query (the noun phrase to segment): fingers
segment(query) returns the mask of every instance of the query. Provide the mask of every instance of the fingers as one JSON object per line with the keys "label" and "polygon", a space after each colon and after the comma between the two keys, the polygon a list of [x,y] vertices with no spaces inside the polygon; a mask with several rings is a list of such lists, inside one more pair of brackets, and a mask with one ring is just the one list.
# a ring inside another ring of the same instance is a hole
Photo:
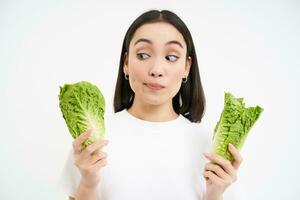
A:
{"label": "fingers", "polygon": [[96,141],[77,154],[75,154],[75,165],[82,169],[87,168],[93,168],[93,164],[94,165],[98,163],[104,159],[106,159],[107,155],[106,153],[101,151],[102,147],[103,147],[108,144],[108,140],[105,140],[101,139],[97,141]]}
{"label": "fingers", "polygon": [[82,143],[91,136],[91,130],[89,130],[79,135],[73,142],[73,149],[75,154],[77,154],[81,152],[83,147],[82,148]]}
{"label": "fingers", "polygon": [[229,150],[233,157],[233,159],[232,164],[235,169],[238,169],[242,162],[242,156],[240,154],[238,149],[236,148],[231,144],[228,145],[228,150]]}
{"label": "fingers", "polygon": [[206,180],[209,181],[213,182],[214,183],[218,183],[222,182],[222,179],[220,178],[215,174],[211,171],[204,171],[203,175]]}
{"label": "fingers", "polygon": [[103,167],[107,165],[107,158],[103,158],[103,159],[97,161],[93,166],[93,167],[98,169]]}
{"label": "fingers", "polygon": [[232,165],[230,161],[216,154],[212,154],[204,153],[204,156],[214,164],[216,164],[223,168],[225,172],[229,174],[231,176],[235,176],[235,170]]}
{"label": "fingers", "polygon": [[207,182],[208,183],[213,183],[223,187],[223,188],[227,188],[230,185],[237,180],[237,171],[242,161],[242,158],[240,154],[238,149],[236,148],[231,144],[229,144],[228,147],[229,152],[232,154],[233,158],[232,162],[216,154],[214,154],[204,153],[204,156],[212,162],[210,162],[206,164],[204,170],[203,175]]}
{"label": "fingers", "polygon": [[108,140],[105,140],[101,139],[97,141],[96,141],[84,149],[82,152],[85,156],[92,155],[92,154],[96,154],[99,149],[100,149],[108,144]]}
{"label": "fingers", "polygon": [[210,171],[214,173],[219,177],[223,179],[227,179],[231,177],[219,166],[215,164],[211,163],[207,163],[205,166],[205,171]]}
{"label": "fingers", "polygon": [[100,152],[92,156],[90,161],[92,164],[96,164],[99,160],[102,160],[107,158],[107,153],[105,152]]}

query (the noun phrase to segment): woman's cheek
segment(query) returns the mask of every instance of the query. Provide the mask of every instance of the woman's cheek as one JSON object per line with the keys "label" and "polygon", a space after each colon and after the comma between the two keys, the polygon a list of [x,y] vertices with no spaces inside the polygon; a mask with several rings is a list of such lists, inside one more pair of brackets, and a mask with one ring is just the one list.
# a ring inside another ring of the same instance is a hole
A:
{"label": "woman's cheek", "polygon": [[175,93],[176,94],[180,88],[182,80],[183,72],[182,70],[172,70],[168,73],[170,74],[169,78],[170,76],[170,84],[168,85],[174,86],[172,87]]}
{"label": "woman's cheek", "polygon": [[146,73],[144,69],[143,71],[143,67],[137,65],[133,65],[135,66],[132,66],[131,77],[132,75],[132,81],[144,82],[143,81],[143,80],[146,74],[144,73]]}
{"label": "woman's cheek", "polygon": [[144,82],[145,82],[144,77],[146,76],[145,68],[144,66],[140,66],[141,64],[137,62],[133,61],[130,64],[129,72],[130,80],[130,85],[132,89],[135,93],[141,89]]}

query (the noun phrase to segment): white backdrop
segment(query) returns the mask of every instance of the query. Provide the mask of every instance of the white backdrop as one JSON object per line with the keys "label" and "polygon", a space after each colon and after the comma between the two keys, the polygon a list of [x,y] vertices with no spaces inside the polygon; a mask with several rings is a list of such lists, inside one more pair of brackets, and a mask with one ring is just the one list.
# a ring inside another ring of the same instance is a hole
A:
{"label": "white backdrop", "polygon": [[285,199],[294,200],[300,199],[299,182],[300,157],[297,153],[300,139],[298,128],[299,98],[299,79],[300,26],[299,1],[283,1],[279,3],[272,1],[238,1],[234,3],[219,1],[168,1],[154,0],[149,3],[145,0],[102,3],[101,1],[81,1],[77,0],[55,1],[51,0],[41,1],[35,0],[17,1],[1,0],[0,5],[0,110],[0,199],[10,200],[37,199],[61,199],[54,188],[72,142],[58,106],[59,85],[84,80],[97,84],[104,93],[107,103],[107,113],[112,112],[112,102],[122,41],[128,27],[137,16],[150,9],[169,9],[177,13],[186,23],[192,33],[200,65],[200,69],[207,99],[207,108],[203,123],[212,131],[223,107],[223,96],[225,91],[231,91],[234,95],[244,97],[247,105],[261,105],[265,110],[250,134],[241,153],[245,159],[239,173],[239,179],[244,185],[249,199],[264,200],[268,199],[277,200]]}

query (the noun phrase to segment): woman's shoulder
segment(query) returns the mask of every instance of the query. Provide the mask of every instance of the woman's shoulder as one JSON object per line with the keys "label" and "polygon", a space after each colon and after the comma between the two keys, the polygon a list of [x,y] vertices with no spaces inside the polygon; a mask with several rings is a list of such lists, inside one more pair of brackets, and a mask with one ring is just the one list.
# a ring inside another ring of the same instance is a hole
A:
{"label": "woman's shoulder", "polygon": [[198,140],[204,141],[209,143],[212,140],[213,132],[207,125],[201,122],[199,123],[192,122],[188,119],[183,116],[181,117],[185,119],[181,120],[183,121],[183,125],[186,130],[186,132],[190,132],[188,133],[193,137]]}
{"label": "woman's shoulder", "polygon": [[182,121],[184,122],[187,127],[189,127],[189,128],[202,133],[207,135],[211,135],[212,133],[211,128],[208,127],[205,123],[201,122],[192,122],[188,119],[182,115],[181,115],[183,119]]}
{"label": "woman's shoulder", "polygon": [[105,129],[107,133],[111,134],[119,132],[123,132],[129,129],[128,128],[129,123],[128,122],[128,118],[124,112],[125,111],[120,111],[120,112],[113,113],[115,112],[106,113],[104,117],[104,123]]}
{"label": "woman's shoulder", "polygon": [[116,112],[116,113],[112,111],[106,112],[105,111],[104,118],[110,119],[108,118],[112,118],[121,117],[121,116],[123,112],[123,109],[122,111]]}
{"label": "woman's shoulder", "polygon": [[117,112],[116,113],[112,112],[105,113],[104,118],[106,124],[113,123],[117,123],[119,121],[121,122],[125,120],[126,118],[126,116],[124,114],[124,110]]}

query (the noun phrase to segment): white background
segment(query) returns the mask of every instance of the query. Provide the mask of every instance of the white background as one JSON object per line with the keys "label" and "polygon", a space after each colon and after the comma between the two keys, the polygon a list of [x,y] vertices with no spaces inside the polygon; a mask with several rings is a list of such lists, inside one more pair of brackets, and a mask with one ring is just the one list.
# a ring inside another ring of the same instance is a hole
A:
{"label": "white background", "polygon": [[128,27],[137,16],[150,9],[169,9],[177,13],[186,23],[192,33],[200,65],[200,71],[207,99],[207,108],[203,123],[213,130],[223,106],[223,95],[226,90],[240,97],[244,97],[247,105],[259,105],[266,109],[252,130],[241,153],[245,159],[239,173],[239,179],[244,185],[249,199],[264,200],[300,199],[299,182],[300,157],[298,148],[300,138],[298,128],[299,101],[300,43],[300,1],[236,1],[232,3],[228,1],[168,1],[154,0],[149,3],[145,0],[116,2],[66,0],[62,1],[54,0],[40,1],[36,0],[18,1],[1,0],[0,5],[0,168],[0,199],[6,200],[41,199],[60,199],[55,187],[59,174],[64,163],[72,141],[58,106],[59,85],[86,80],[98,85],[103,92],[107,102],[107,113],[111,113],[113,96],[122,41]]}

